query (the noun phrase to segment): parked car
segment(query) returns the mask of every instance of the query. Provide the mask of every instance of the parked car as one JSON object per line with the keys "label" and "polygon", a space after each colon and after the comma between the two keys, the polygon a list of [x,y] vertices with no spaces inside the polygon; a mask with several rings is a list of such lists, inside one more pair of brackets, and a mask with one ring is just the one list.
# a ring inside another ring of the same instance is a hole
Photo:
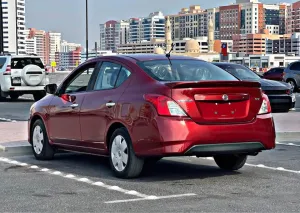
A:
{"label": "parked car", "polygon": [[242,65],[232,63],[216,62],[215,65],[221,68],[235,76],[240,79],[244,81],[257,81],[261,83],[261,87],[264,92],[268,97],[271,103],[272,111],[283,111],[288,112],[290,109],[295,107],[296,99],[295,95],[293,92],[293,88],[288,83],[264,79],[259,76],[248,68]]}
{"label": "parked car", "polygon": [[37,102],[46,95],[45,89],[45,85],[49,84],[49,81],[45,67],[40,57],[36,56],[18,56],[4,55],[0,55],[0,99],[10,96],[11,99],[15,100],[19,98],[19,96],[26,94],[32,94]]}
{"label": "parked car", "polygon": [[285,68],[284,72],[284,76],[283,80],[288,83],[294,88],[294,92],[297,92],[300,87],[300,61],[296,61],[296,62],[291,63]]}
{"label": "parked car", "polygon": [[55,151],[60,149],[108,156],[115,176],[124,178],[137,177],[142,170],[144,163],[153,162],[168,156],[183,156],[214,157],[215,161],[220,168],[230,170],[239,170],[245,163],[248,155],[255,155],[264,150],[274,149],[275,145],[275,129],[268,97],[262,93],[259,82],[242,82],[235,77],[210,63],[193,58],[180,56],[172,56],[168,58],[163,55],[152,54],[132,55],[104,56],[88,60],[75,69],[59,86],[52,84],[46,86],[47,96],[33,105],[30,110],[29,131],[29,141],[32,146],[34,156],[39,160],[48,160],[53,158]]}
{"label": "parked car", "polygon": [[284,71],[285,68],[283,67],[275,67],[273,68],[272,68],[268,71],[263,74],[263,78],[271,80],[282,81],[283,81]]}

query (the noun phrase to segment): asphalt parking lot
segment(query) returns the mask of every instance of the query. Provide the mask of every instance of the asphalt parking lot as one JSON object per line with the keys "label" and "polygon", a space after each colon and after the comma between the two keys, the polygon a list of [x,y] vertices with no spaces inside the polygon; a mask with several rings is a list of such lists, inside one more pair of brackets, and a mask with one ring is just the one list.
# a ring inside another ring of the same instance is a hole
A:
{"label": "asphalt parking lot", "polygon": [[[275,120],[280,120],[279,130],[284,134],[277,138],[277,144],[276,149],[263,152],[256,156],[249,157],[246,165],[240,170],[236,172],[228,172],[219,169],[211,158],[182,157],[178,158],[164,158],[154,166],[145,168],[141,177],[134,179],[124,180],[115,178],[109,167],[108,158],[69,153],[56,155],[53,161],[36,161],[32,154],[6,155],[0,154],[0,212],[7,212],[298,212],[300,205],[299,201],[300,193],[300,140],[299,133],[289,135],[288,129],[284,129],[290,126],[289,118],[298,119],[300,101],[298,95],[298,103],[295,110],[288,113],[274,113]],[[0,116],[3,122],[15,122],[27,120],[28,110],[33,102],[30,97],[24,97],[16,102],[0,102]]]}

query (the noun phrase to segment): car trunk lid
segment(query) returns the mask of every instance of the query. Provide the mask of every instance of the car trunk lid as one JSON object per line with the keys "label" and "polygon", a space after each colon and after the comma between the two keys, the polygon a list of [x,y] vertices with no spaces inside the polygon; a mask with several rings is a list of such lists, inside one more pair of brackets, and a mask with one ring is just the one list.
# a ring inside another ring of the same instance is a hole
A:
{"label": "car trunk lid", "polygon": [[244,123],[249,122],[256,118],[262,103],[262,94],[259,82],[225,81],[212,82],[207,81],[203,82],[172,82],[164,83],[172,89],[172,97],[193,120],[198,123],[212,124],[229,123]]}

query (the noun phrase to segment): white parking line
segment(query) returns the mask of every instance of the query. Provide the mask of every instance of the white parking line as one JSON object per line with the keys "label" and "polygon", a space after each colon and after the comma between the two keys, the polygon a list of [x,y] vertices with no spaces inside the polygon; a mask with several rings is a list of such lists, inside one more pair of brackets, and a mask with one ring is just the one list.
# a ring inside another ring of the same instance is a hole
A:
{"label": "white parking line", "polygon": [[14,120],[4,118],[0,118],[0,121],[11,122],[16,122],[18,121]]}
{"label": "white parking line", "polygon": [[108,201],[104,203],[110,204],[115,203],[135,202],[137,201],[154,200],[166,199],[182,197],[192,196],[196,196],[197,195],[193,193],[189,193],[187,194],[182,194],[166,196],[152,196],[144,198],[131,199],[123,200]]}
{"label": "white parking line", "polygon": [[290,143],[286,143],[276,142],[276,144],[289,146],[293,146],[300,147],[300,144]]}
{"label": "white parking line", "polygon": [[[247,163],[244,165],[248,166],[260,168],[264,168],[266,169],[279,171],[283,171],[287,172],[292,173],[300,174],[300,171],[294,170],[286,169],[282,167],[272,167],[266,166],[262,164],[254,165],[256,164],[250,164]],[[210,160],[214,160],[215,159],[211,157],[207,157],[202,159]]]}
{"label": "white parking line", "polygon": [[84,177],[76,177],[75,175],[71,174],[64,174],[63,172],[59,171],[54,171],[47,168],[42,168],[35,165],[31,165],[6,158],[0,157],[0,162],[11,164],[38,170],[38,171],[47,173],[48,174],[70,179],[80,182],[95,186],[101,187],[112,191],[117,191],[122,193],[126,195],[130,195],[138,197],[137,199],[120,200],[110,201],[104,202],[107,203],[114,203],[129,202],[147,200],[153,200],[166,199],[180,197],[193,196],[197,195],[193,193],[185,194],[171,195],[163,196],[159,196],[149,195],[143,194],[134,190],[130,190],[124,189],[118,186],[114,186],[106,184],[102,182],[96,182]]}

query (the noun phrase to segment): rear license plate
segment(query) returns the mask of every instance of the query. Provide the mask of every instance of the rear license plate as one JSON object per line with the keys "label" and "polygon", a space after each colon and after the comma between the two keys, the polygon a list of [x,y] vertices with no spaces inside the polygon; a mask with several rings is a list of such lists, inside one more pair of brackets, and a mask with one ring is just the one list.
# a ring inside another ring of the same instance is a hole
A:
{"label": "rear license plate", "polygon": [[12,81],[13,84],[21,84],[21,78],[13,78]]}

